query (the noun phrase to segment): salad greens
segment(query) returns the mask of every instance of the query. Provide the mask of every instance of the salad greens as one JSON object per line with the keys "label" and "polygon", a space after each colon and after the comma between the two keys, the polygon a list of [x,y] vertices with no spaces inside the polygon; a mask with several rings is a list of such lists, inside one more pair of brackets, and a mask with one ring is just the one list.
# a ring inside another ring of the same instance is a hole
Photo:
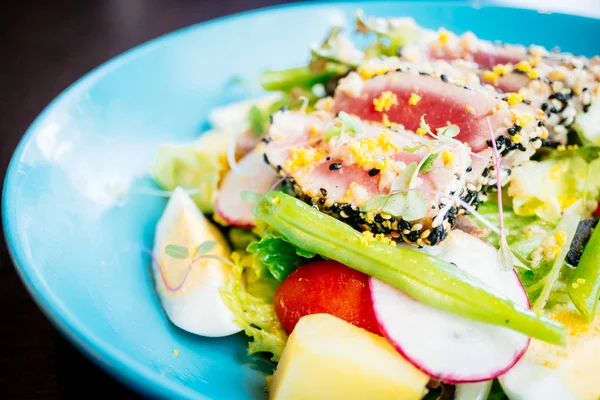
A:
{"label": "salad greens", "polygon": [[570,157],[557,157],[539,161],[532,161],[513,169],[511,182],[507,193],[512,199],[513,210],[517,215],[526,216],[536,216],[547,221],[556,222],[567,208],[584,197],[586,190],[590,199],[597,199],[600,188],[600,159],[589,162],[575,153]]}
{"label": "salad greens", "polygon": [[[192,195],[192,199],[203,213],[213,213],[218,186],[222,176],[228,169],[225,152],[221,153],[216,148],[198,146],[199,142],[186,145],[164,145],[159,148],[156,158],[150,169],[151,174],[156,182],[161,188],[171,191],[179,186],[185,189],[194,189],[198,192]],[[199,148],[212,149],[209,151],[204,151]]]}
{"label": "salad greens", "polygon": [[577,267],[573,273],[568,286],[568,293],[571,300],[576,307],[588,322],[592,322],[595,316],[598,302],[600,295],[600,229],[595,229],[589,241]]}
{"label": "salad greens", "polygon": [[272,276],[278,281],[282,281],[295,269],[299,266],[306,263],[308,259],[315,257],[315,253],[303,250],[296,247],[283,237],[278,237],[268,233],[257,242],[250,243],[247,248],[248,252],[255,255],[266,267]]}
{"label": "salad greens", "polygon": [[[305,250],[313,252],[342,263],[394,286],[421,302],[453,313],[461,316],[496,325],[504,326],[550,343],[564,345],[565,341],[564,327],[556,322],[518,306],[504,298],[497,297],[485,288],[483,284],[447,262],[409,248],[392,246],[378,241],[365,243],[364,237],[348,225],[322,213],[293,197],[277,192],[271,192],[263,197],[255,209],[255,215],[257,219],[266,223],[283,234],[291,243]],[[318,231],[313,230],[315,226],[321,227]],[[331,238],[337,239],[332,243]]]}
{"label": "salad greens", "polygon": [[273,305],[273,295],[279,283],[269,274],[266,266],[254,255],[240,252],[233,252],[232,257],[234,265],[232,270],[233,276],[225,287],[221,288],[221,295],[225,303],[235,316],[235,322],[242,327],[245,333],[253,338],[248,347],[248,353],[267,352],[272,354],[272,360],[278,362],[287,341],[287,335],[278,318]]}
{"label": "salad greens", "polygon": [[[512,208],[505,206],[503,211],[507,243],[514,254],[527,268],[517,268],[516,270],[532,304],[540,304],[550,300],[551,303],[564,303],[569,300],[562,295],[572,270],[564,261],[564,256],[569,248],[570,240],[579,219],[577,215],[571,215],[565,218],[563,224],[552,223],[535,216],[521,216],[516,214]],[[498,206],[495,201],[489,200],[479,206],[478,212],[493,224],[497,224],[498,216]],[[498,246],[499,238],[495,232],[489,232],[485,238],[489,243]],[[472,217],[472,220],[482,227],[485,227],[480,221]],[[546,300],[539,300],[541,293],[545,293]],[[556,240],[557,233],[562,245],[561,247]]]}

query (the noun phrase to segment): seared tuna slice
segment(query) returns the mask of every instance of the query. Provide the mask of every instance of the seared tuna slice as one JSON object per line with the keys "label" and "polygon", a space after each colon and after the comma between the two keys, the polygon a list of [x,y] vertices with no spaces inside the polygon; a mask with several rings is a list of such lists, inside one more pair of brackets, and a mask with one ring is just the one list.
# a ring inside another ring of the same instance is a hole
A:
{"label": "seared tuna slice", "polygon": [[[544,126],[545,115],[524,102],[511,105],[489,85],[481,85],[478,80],[447,64],[440,70],[430,68],[424,71],[423,65],[395,64],[390,59],[369,61],[341,80],[336,90],[332,108],[334,112],[345,111],[367,120],[397,123],[408,129],[424,134],[420,129],[420,116],[425,115],[429,125],[439,129],[449,124],[457,124],[461,130],[456,139],[467,144],[473,152],[473,169],[469,175],[468,182],[476,186],[476,191],[493,184],[483,172],[493,168],[490,132],[488,122],[489,118],[497,145],[503,158],[503,167],[509,169],[526,161],[534,154],[548,134]],[[503,174],[503,180],[509,175],[506,170]]]}
{"label": "seared tuna slice", "polygon": [[568,131],[574,128],[583,139],[600,145],[600,104],[596,105],[600,99],[600,57],[589,58],[551,51],[539,46],[524,46],[492,42],[480,39],[470,32],[459,36],[442,29],[436,32],[420,28],[419,38],[401,50],[402,59],[415,63],[420,63],[433,60],[446,60],[466,73],[476,73],[481,76],[482,82],[492,85],[504,93],[514,93],[508,99],[513,102],[518,101],[528,102],[535,108],[542,108],[548,120],[546,124],[550,137],[544,140],[545,145],[556,146],[566,143]]}
{"label": "seared tuna slice", "polygon": [[[308,114],[297,112],[279,112],[274,114],[265,149],[265,158],[279,173],[300,198],[324,212],[334,216],[359,230],[418,245],[435,244],[446,237],[446,233],[454,224],[457,216],[466,211],[457,204],[457,198],[472,205],[477,203],[477,193],[466,189],[466,172],[470,166],[469,150],[464,144],[449,137],[435,139],[430,136],[421,136],[400,127],[362,121],[342,112],[338,117],[323,110]],[[378,205],[374,198],[383,200]]]}

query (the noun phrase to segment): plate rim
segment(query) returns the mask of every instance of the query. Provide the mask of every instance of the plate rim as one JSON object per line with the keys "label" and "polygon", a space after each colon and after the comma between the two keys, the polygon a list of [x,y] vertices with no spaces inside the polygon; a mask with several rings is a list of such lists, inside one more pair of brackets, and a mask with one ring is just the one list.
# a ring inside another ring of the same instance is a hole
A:
{"label": "plate rim", "polygon": [[[51,324],[89,359],[117,380],[141,394],[164,397],[171,397],[175,395],[186,398],[209,399],[206,395],[178,383],[161,378],[159,373],[130,357],[122,351],[106,342],[78,320],[54,293],[38,270],[30,252],[24,245],[13,212],[18,208],[14,202],[18,185],[16,181],[20,159],[38,128],[50,112],[67,98],[76,94],[120,65],[171,39],[197,29],[203,29],[211,25],[290,8],[305,8],[360,4],[361,0],[331,0],[325,1],[311,0],[263,7],[239,12],[195,23],[175,30],[141,43],[122,52],[87,72],[65,88],[49,103],[42,110],[29,126],[19,141],[10,159],[6,172],[2,193],[2,227],[6,246],[14,268],[28,293]],[[451,1],[435,0],[412,1],[392,0],[382,0],[375,3],[421,4],[430,7],[441,5],[448,7],[460,7],[501,8],[533,12],[537,10],[499,4],[494,1],[484,4],[466,0]],[[554,14],[599,21],[598,18],[572,14],[552,12]]]}

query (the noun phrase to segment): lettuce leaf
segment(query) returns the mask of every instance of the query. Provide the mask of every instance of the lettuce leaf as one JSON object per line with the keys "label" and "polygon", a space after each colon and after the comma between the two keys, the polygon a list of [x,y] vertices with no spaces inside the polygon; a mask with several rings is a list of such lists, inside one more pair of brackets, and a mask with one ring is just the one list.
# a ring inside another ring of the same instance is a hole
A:
{"label": "lettuce leaf", "polygon": [[[518,268],[516,270],[532,304],[539,300],[549,306],[559,303],[563,304],[569,302],[566,285],[570,278],[572,270],[560,257],[570,245],[570,239],[566,241],[556,254],[556,259],[546,260],[542,258],[535,261],[534,253],[542,249],[548,239],[552,239],[555,234],[563,229],[559,224],[546,221],[536,216],[524,216],[518,215],[509,207],[505,207],[503,213],[508,245],[513,252],[530,270]],[[498,225],[498,205],[491,200],[482,204],[478,208],[478,212],[493,224]],[[499,236],[492,232],[484,240],[497,247]],[[568,223],[568,227],[571,231],[578,224]],[[484,227],[479,221],[471,217],[479,226]],[[554,261],[559,258],[559,265]],[[545,298],[540,300],[542,293]],[[567,237],[571,236],[569,231]]]}
{"label": "lettuce leaf", "polygon": [[315,257],[315,253],[305,251],[301,249],[297,248],[282,237],[275,236],[272,234],[268,234],[259,241],[251,243],[247,248],[248,252],[256,255],[259,260],[264,264],[272,276],[278,281],[282,281],[294,270],[299,266],[306,263],[306,259]]}
{"label": "lettuce leaf", "polygon": [[[512,206],[515,214],[521,216],[536,216],[544,220],[554,223],[558,222],[563,212],[569,207],[585,196],[593,202],[598,199],[600,191],[600,159],[595,159],[589,162],[579,153],[574,152],[571,157],[556,157],[541,161],[532,161],[513,169],[512,178],[507,194],[512,198]],[[595,207],[586,204],[586,207]]]}
{"label": "lettuce leaf", "polygon": [[272,360],[278,362],[285,346],[288,337],[279,320],[274,308],[273,299],[275,291],[279,284],[268,272],[265,265],[254,255],[240,252],[234,252],[231,257],[234,264],[232,277],[221,289],[221,295],[225,303],[235,316],[235,322],[242,327],[246,335],[253,338],[248,347],[248,354],[263,352],[272,354]]}
{"label": "lettuce leaf", "polygon": [[226,150],[229,136],[216,133],[207,133],[194,143],[182,145],[165,144],[160,147],[158,151],[154,162],[150,168],[150,173],[158,185],[165,190],[173,190],[178,186],[187,189],[198,190],[191,197],[203,213],[213,213],[218,186],[222,177],[228,169],[228,164],[226,158]]}

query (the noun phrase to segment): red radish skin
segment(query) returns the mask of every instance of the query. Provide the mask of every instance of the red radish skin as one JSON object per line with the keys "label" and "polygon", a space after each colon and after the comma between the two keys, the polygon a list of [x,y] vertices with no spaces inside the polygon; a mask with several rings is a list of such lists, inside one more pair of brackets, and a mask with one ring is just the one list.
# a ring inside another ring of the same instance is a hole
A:
{"label": "red radish skin", "polygon": [[299,320],[306,315],[321,313],[331,314],[352,324],[376,334],[380,334],[372,306],[368,279],[367,275],[334,261],[316,261],[299,267],[286,278],[278,288],[274,297],[275,310],[285,330],[290,334]]}
{"label": "red radish skin", "polygon": [[253,214],[254,204],[253,204],[242,199],[242,191],[248,191],[260,194],[267,194],[279,178],[273,168],[265,162],[263,154],[256,151],[252,151],[242,158],[235,169],[230,170],[224,178],[218,194],[215,206],[215,213],[228,224],[236,227],[245,228],[252,228],[255,223]]}
{"label": "red radish skin", "polygon": [[[370,285],[373,307],[382,334],[402,356],[416,367],[434,379],[443,381],[450,384],[479,382],[493,379],[505,373],[513,367],[526,352],[531,339],[523,336],[523,344],[516,343],[513,347],[517,350],[509,362],[505,362],[496,369],[485,371],[480,371],[476,361],[480,355],[485,358],[486,354],[471,354],[471,361],[460,358],[466,354],[455,346],[451,346],[452,342],[448,338],[450,344],[442,348],[450,354],[455,357],[456,363],[452,365],[447,365],[443,371],[435,368],[428,358],[423,359],[418,356],[426,353],[419,347],[428,346],[427,342],[419,346],[414,344],[410,347],[399,338],[398,331],[393,328],[389,322],[390,314],[383,315],[381,297],[383,282],[370,277]],[[424,312],[429,312],[432,307],[419,303],[398,291],[401,295],[396,300],[401,301],[407,301],[414,314],[415,318],[424,318],[423,325],[418,325],[418,329],[423,329],[423,332],[415,332],[425,340],[432,339],[428,332],[434,329],[443,329],[448,326],[448,320],[451,319],[462,325],[457,328],[460,333],[471,333],[465,327],[476,330],[485,329],[484,334],[491,332],[495,335],[502,332],[501,330],[512,332],[512,337],[507,337],[505,343],[490,334],[489,340],[491,345],[497,342],[506,347],[510,339],[520,341],[517,333],[501,327],[494,327],[499,331],[491,331],[489,325],[467,320],[461,317],[454,316],[444,311],[435,310],[441,316],[440,321],[447,325],[437,324],[435,320],[427,317]],[[451,244],[453,235],[457,241],[468,237],[469,244],[464,247],[474,249],[477,245],[481,249],[483,243],[497,254],[495,249],[487,243],[460,231],[452,231],[451,235],[440,246]],[[510,297],[515,301],[529,308],[530,305],[523,286],[514,270],[506,273],[515,279],[511,290],[521,293],[518,299]],[[415,327],[410,325],[410,320],[401,314],[405,311],[399,309],[398,318],[403,318],[403,329],[410,329]],[[456,374],[454,369],[461,363],[469,368],[474,367],[468,373]],[[486,268],[496,268],[500,271],[500,266],[496,262]],[[474,275],[489,285],[493,284],[484,278]],[[458,352],[455,356],[450,353]],[[498,284],[494,288],[498,291]]]}

